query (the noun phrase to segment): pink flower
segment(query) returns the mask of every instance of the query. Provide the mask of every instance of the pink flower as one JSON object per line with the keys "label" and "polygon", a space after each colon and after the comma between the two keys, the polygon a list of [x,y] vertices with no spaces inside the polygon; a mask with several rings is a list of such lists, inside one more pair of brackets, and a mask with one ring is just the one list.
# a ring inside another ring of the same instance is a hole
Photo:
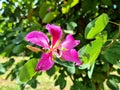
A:
{"label": "pink flower", "polygon": [[51,8],[48,8],[47,11],[50,12],[51,10]]}
{"label": "pink flower", "polygon": [[73,62],[77,63],[75,64],[79,66],[79,64],[80,66],[82,62],[79,59],[78,52],[73,48],[76,47],[80,42],[79,40],[75,40],[73,36],[70,34],[66,36],[65,40],[62,40],[61,42],[62,34],[63,36],[62,30],[60,26],[57,26],[53,24],[48,24],[47,23],[46,28],[52,37],[52,41],[50,46],[50,42],[48,38],[43,32],[37,31],[33,31],[27,34],[26,36],[26,40],[30,42],[39,46],[44,47],[42,48],[48,51],[46,52],[44,52],[41,56],[41,58],[38,63],[35,70],[37,71],[41,70],[42,71],[49,70],[54,64],[53,57],[55,56],[59,58],[61,58],[67,61]]}

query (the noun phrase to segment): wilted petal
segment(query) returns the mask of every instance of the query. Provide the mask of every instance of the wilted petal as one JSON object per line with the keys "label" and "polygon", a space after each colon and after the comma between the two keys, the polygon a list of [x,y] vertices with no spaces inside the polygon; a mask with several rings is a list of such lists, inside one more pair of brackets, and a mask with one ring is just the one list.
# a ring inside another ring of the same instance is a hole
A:
{"label": "wilted petal", "polygon": [[73,36],[69,34],[69,36],[68,34],[66,38],[61,44],[61,46],[62,48],[71,49],[78,45],[80,42],[80,40],[75,40]]}
{"label": "wilted petal", "polygon": [[37,31],[33,31],[29,33],[26,35],[26,40],[32,43],[47,49],[49,48],[49,43],[48,45],[49,41],[49,40],[47,36],[42,32]]}
{"label": "wilted petal", "polygon": [[67,61],[74,62],[77,64],[75,65],[81,65],[83,63],[79,60],[78,53],[75,49],[71,49],[69,50],[63,51],[62,54],[62,58]]}
{"label": "wilted petal", "polygon": [[57,26],[53,24],[48,24],[47,23],[46,28],[51,35],[52,37],[52,45],[54,45],[62,36],[62,30],[60,26]]}
{"label": "wilted petal", "polygon": [[54,63],[52,59],[52,54],[51,53],[45,54],[46,53],[42,54],[41,58],[37,65],[35,70],[37,71],[41,71],[39,70],[44,71],[49,70],[51,67],[52,69],[52,67]]}

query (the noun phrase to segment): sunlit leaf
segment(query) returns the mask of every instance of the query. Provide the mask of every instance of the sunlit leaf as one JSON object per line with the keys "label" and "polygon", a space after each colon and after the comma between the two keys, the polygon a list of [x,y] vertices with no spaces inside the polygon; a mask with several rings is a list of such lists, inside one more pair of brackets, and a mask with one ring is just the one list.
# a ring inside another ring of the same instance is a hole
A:
{"label": "sunlit leaf", "polygon": [[62,7],[62,13],[65,14],[69,12],[70,8],[71,8],[78,4],[79,2],[79,0],[68,0],[67,4],[64,5],[64,7]]}
{"label": "sunlit leaf", "polygon": [[70,30],[74,30],[75,28],[76,26],[77,28],[77,24],[74,22],[71,22],[67,23],[67,29]]}
{"label": "sunlit leaf", "polygon": [[59,13],[58,11],[53,11],[55,12],[51,12],[47,13],[43,19],[44,24],[45,23],[49,23],[57,17]]}
{"label": "sunlit leaf", "polygon": [[95,64],[94,64],[89,68],[88,73],[88,77],[91,78],[92,76],[92,75],[94,68]]}
{"label": "sunlit leaf", "polygon": [[81,68],[87,68],[95,63],[95,61],[99,55],[102,47],[103,45],[103,40],[101,38],[97,38],[97,39],[91,42],[91,44],[88,44],[84,46],[84,47],[79,50],[79,54],[83,63],[80,67]]}
{"label": "sunlit leaf", "polygon": [[95,38],[95,36],[99,33],[104,30],[104,29],[108,23],[109,19],[107,15],[107,14],[104,13],[101,15],[100,16],[89,23],[88,24],[85,29],[85,38],[87,39],[91,39]]}
{"label": "sunlit leaf", "polygon": [[35,74],[36,73],[35,70],[36,65],[38,61],[36,59],[32,59],[30,60],[26,63],[25,63],[23,67],[21,67],[21,69],[19,73],[19,77],[20,81],[25,82],[29,81]]}

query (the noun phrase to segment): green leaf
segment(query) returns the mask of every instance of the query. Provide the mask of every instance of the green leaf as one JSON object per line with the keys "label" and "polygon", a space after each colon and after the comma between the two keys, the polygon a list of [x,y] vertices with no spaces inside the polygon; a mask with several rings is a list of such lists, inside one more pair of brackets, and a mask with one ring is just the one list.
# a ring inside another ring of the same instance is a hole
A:
{"label": "green leaf", "polygon": [[61,60],[57,58],[55,61],[55,63],[56,63],[63,66],[67,68],[67,72],[70,74],[74,74],[75,72],[75,64],[71,62],[65,61],[61,61]]}
{"label": "green leaf", "polygon": [[64,32],[68,34],[73,34],[71,35],[75,34],[75,31],[71,30],[64,30]]}
{"label": "green leaf", "polygon": [[120,57],[120,43],[116,42],[118,43],[116,43],[112,46],[108,48],[104,51],[103,51],[102,55],[103,59],[104,60],[112,64],[114,64],[120,66],[120,61],[119,63]]}
{"label": "green leaf", "polygon": [[98,37],[102,38],[104,44],[105,43],[107,42],[107,38],[108,36],[107,31],[102,31],[102,32],[95,37],[98,38],[96,37],[100,38]]}
{"label": "green leaf", "polygon": [[108,62],[104,63],[104,64],[101,70],[101,71],[105,72],[109,72],[110,68],[110,66]]}
{"label": "green leaf", "polygon": [[110,0],[101,0],[102,4],[109,5],[109,6],[112,5],[112,1]]}
{"label": "green leaf", "polygon": [[88,71],[88,77],[91,78],[92,76],[95,64],[93,64]]}
{"label": "green leaf", "polygon": [[13,64],[15,61],[12,57],[11,59],[8,59],[10,60],[3,63],[0,63],[0,75],[5,73]]}
{"label": "green leaf", "polygon": [[109,79],[113,80],[117,83],[120,83],[120,76],[115,75],[111,75],[110,74]]}
{"label": "green leaf", "polygon": [[68,0],[67,4],[65,4],[62,8],[62,13],[65,14],[69,12],[70,8],[71,8],[78,4],[79,2],[79,0]]}
{"label": "green leaf", "polygon": [[13,40],[14,45],[15,44],[18,44],[23,41],[24,38],[26,34],[26,32],[20,32],[22,33],[18,33],[16,37],[17,38]]}
{"label": "green leaf", "polygon": [[60,85],[60,89],[64,89],[66,85],[66,79],[65,81],[64,76],[60,75],[56,81],[55,82],[55,86]]}
{"label": "green leaf", "polygon": [[40,30],[41,26],[39,23],[33,23],[31,27],[30,28],[29,27],[30,31],[35,30]]}
{"label": "green leaf", "polygon": [[4,63],[3,62],[3,66],[7,69],[6,70],[10,68],[14,63],[15,62],[14,58],[10,58],[9,61],[8,61]]}
{"label": "green leaf", "polygon": [[[15,64],[15,67],[13,68],[12,69],[8,74],[6,77],[7,80],[11,75],[11,80],[14,80],[18,75],[18,73],[20,69],[27,61],[28,60],[23,60]],[[16,79],[20,82],[18,79],[18,78]],[[10,68],[10,65],[9,66]]]}
{"label": "green leaf", "polygon": [[38,61],[36,59],[32,59],[30,60],[26,63],[25,63],[23,67],[22,66],[19,73],[19,77],[20,81],[25,82],[29,81],[35,74],[35,68]]}
{"label": "green leaf", "polygon": [[82,85],[81,81],[75,81],[73,85],[71,86],[70,90],[85,90],[85,88],[83,84]]}
{"label": "green leaf", "polygon": [[95,82],[102,83],[105,81],[106,77],[106,73],[104,73],[99,70],[96,71],[95,70],[92,76],[92,80]]}
{"label": "green leaf", "polygon": [[13,48],[13,53],[17,54],[21,52],[25,45],[24,44],[20,44],[16,46]]}
{"label": "green leaf", "polygon": [[15,28],[13,29],[16,31],[22,31],[24,28],[25,27],[21,24],[20,24]]}
{"label": "green leaf", "polygon": [[85,38],[87,39],[91,39],[95,38],[97,34],[104,30],[104,29],[108,23],[109,19],[107,15],[107,14],[104,13],[101,15],[100,16],[89,23],[88,24],[85,29]]}
{"label": "green leaf", "polygon": [[78,25],[74,22],[68,22],[67,24],[66,22],[67,28],[68,29],[63,31],[66,33],[71,34],[75,34],[75,31],[74,31],[77,26]]}
{"label": "green leaf", "polygon": [[12,43],[8,45],[7,45],[4,50],[4,52],[8,52],[6,53],[11,52],[15,45]]}
{"label": "green leaf", "polygon": [[92,12],[96,11],[96,6],[98,2],[98,0],[93,0],[95,1],[91,0],[82,0],[82,6],[81,6],[83,10],[83,12],[86,12],[84,13],[88,12]]}
{"label": "green leaf", "polygon": [[0,75],[4,74],[6,71],[5,66],[4,68],[3,64],[0,64]]}
{"label": "green leaf", "polygon": [[16,32],[10,32],[9,34],[8,32],[7,38],[13,37],[15,33]]}
{"label": "green leaf", "polygon": [[91,44],[88,44],[84,46],[84,47],[79,50],[79,56],[80,56],[83,63],[79,68],[82,69],[87,68],[94,64],[96,60],[100,53],[101,49],[103,45],[103,41],[102,38],[97,38],[97,39],[91,42]]}
{"label": "green leaf", "polygon": [[71,22],[67,23],[67,29],[70,30],[74,30],[75,28],[76,26],[77,28],[77,24],[74,22]]}
{"label": "green leaf", "polygon": [[72,66],[73,65],[72,67],[67,67],[67,70],[69,74],[74,74],[75,72],[75,64],[73,62]]}
{"label": "green leaf", "polygon": [[110,79],[110,80],[107,81],[107,85],[108,85],[110,89],[111,87],[111,90],[119,90],[119,88],[115,81]]}
{"label": "green leaf", "polygon": [[55,63],[56,63],[65,67],[68,67],[69,68],[74,66],[72,62],[64,61],[59,60],[61,59],[56,58]]}
{"label": "green leaf", "polygon": [[45,1],[47,2],[43,2],[40,6],[40,9],[39,14],[41,19],[45,18],[44,17],[48,12],[48,8],[53,8],[54,4],[54,2],[53,2]]}
{"label": "green leaf", "polygon": [[[71,7],[73,7],[79,3],[79,0],[71,0],[72,2],[71,2]],[[70,0],[69,0],[70,1]]]}
{"label": "green leaf", "polygon": [[49,70],[48,69],[47,73],[50,77],[51,76],[55,74],[55,67],[54,66]]}
{"label": "green leaf", "polygon": [[117,73],[120,74],[120,69],[117,69]]}
{"label": "green leaf", "polygon": [[43,23],[49,23],[57,17],[59,13],[58,11],[55,11],[47,13],[43,19]]}
{"label": "green leaf", "polygon": [[29,81],[26,83],[29,84],[32,88],[36,88],[37,86],[37,82],[36,77],[34,77]]}
{"label": "green leaf", "polygon": [[39,14],[41,19],[44,18],[44,17],[47,13],[47,9],[49,8],[50,4],[49,2],[45,2],[41,4],[43,5],[40,6],[40,9]]}

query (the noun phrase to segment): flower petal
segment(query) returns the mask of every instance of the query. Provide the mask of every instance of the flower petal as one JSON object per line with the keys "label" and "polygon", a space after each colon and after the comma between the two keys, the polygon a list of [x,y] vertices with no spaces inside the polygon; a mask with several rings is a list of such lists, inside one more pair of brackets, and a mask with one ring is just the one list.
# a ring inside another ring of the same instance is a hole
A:
{"label": "flower petal", "polygon": [[29,33],[26,35],[26,40],[32,43],[42,47],[46,49],[50,48],[49,47],[49,43],[48,45],[49,41],[49,40],[47,36],[42,32],[37,31],[33,31]]}
{"label": "flower petal", "polygon": [[51,68],[53,68],[51,67],[55,64],[54,63],[52,59],[52,54],[51,53],[45,54],[46,53],[42,54],[41,58],[37,65],[35,70],[38,71],[40,70],[43,71],[49,70]]}
{"label": "flower petal", "polygon": [[61,46],[62,48],[71,49],[78,45],[80,42],[80,40],[75,40],[73,36],[70,34],[69,35],[68,34],[66,38],[61,44]]}
{"label": "flower petal", "polygon": [[79,60],[78,53],[75,49],[72,49],[64,51],[62,53],[62,58],[66,60],[66,61],[75,62],[77,64],[75,65],[79,65],[78,66],[82,64],[83,63]]}
{"label": "flower petal", "polygon": [[62,35],[62,30],[60,26],[57,26],[53,24],[48,24],[47,23],[46,28],[51,35],[52,37],[52,43],[53,47],[54,45],[57,41],[61,39]]}

